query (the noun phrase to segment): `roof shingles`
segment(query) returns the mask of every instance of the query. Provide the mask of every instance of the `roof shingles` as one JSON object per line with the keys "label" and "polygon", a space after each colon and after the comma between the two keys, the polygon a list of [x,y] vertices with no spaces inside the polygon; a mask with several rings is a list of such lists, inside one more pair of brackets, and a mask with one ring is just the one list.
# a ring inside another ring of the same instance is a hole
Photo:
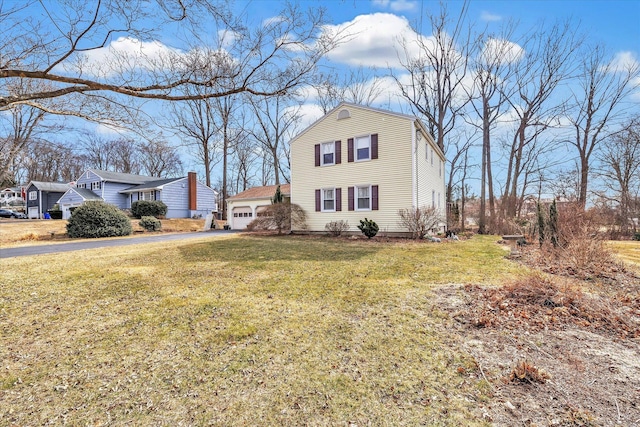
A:
{"label": "roof shingles", "polygon": [[[278,186],[276,185],[271,185],[269,186],[255,187],[242,192],[228,198],[228,200],[235,200],[254,199],[270,197],[273,197],[275,193]],[[286,196],[290,196],[290,184],[281,184],[280,189],[281,193]]]}

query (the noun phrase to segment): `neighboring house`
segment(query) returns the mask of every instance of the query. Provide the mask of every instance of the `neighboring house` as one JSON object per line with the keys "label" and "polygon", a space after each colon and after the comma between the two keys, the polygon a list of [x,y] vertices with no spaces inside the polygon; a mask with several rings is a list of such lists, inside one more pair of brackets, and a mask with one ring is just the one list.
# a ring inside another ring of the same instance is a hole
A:
{"label": "neighboring house", "polygon": [[49,210],[53,208],[63,194],[70,188],[70,184],[66,183],[31,181],[26,189],[26,211],[28,218],[33,219],[43,218],[45,213]]}
{"label": "neighboring house", "polygon": [[364,217],[374,220],[380,228],[380,232],[389,235],[405,235],[409,231],[399,225],[398,210],[419,207],[434,207],[441,210],[444,221],[446,205],[445,198],[445,157],[419,119],[413,116],[347,103],[342,103],[310,126],[291,141],[291,202],[299,205],[306,211],[308,230],[314,232],[323,232],[327,223],[340,220],[349,221],[350,231],[359,233],[357,226]]}
{"label": "neighboring house", "polygon": [[59,198],[59,203],[65,219],[69,218],[74,209],[89,200],[101,200],[114,205],[121,209],[130,209],[133,202],[141,200],[155,200],[164,202],[168,207],[166,218],[188,218],[199,215],[204,216],[217,210],[216,199],[216,191],[196,181],[196,174],[192,172],[186,177],[163,179],[161,178],[89,169],[77,180],[75,188],[71,188]]}
{"label": "neighboring house", "polygon": [[[275,194],[278,185],[270,185],[272,186],[255,187],[228,198],[227,201],[227,223],[230,229],[239,230],[245,229],[248,224],[260,214],[262,210],[271,205],[271,201]],[[285,201],[290,198],[290,184],[280,184],[280,190]]]}
{"label": "neighboring house", "polygon": [[0,191],[0,204],[5,205],[19,205],[24,204],[24,200],[23,195],[24,187],[13,187],[9,188],[6,188]]}

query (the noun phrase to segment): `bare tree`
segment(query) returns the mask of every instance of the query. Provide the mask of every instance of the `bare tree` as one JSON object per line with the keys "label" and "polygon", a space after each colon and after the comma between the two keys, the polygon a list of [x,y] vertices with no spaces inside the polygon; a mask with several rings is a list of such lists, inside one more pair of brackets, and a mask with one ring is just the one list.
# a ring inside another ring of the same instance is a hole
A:
{"label": "bare tree", "polygon": [[[405,60],[402,65],[409,77],[408,85],[400,77],[394,76],[404,98],[409,101],[413,110],[420,116],[426,118],[428,127],[436,142],[451,164],[450,171],[455,170],[457,165],[452,163],[463,159],[459,152],[453,153],[457,147],[452,142],[456,138],[449,138],[449,133],[455,129],[456,123],[468,99],[462,89],[467,72],[471,31],[465,23],[469,3],[465,1],[462,5],[460,12],[457,16],[451,17],[444,3],[440,4],[440,14],[428,16],[432,34],[428,37],[420,37],[414,41],[402,40]],[[450,180],[447,185],[447,202],[451,201],[453,188]],[[413,53],[417,43],[418,54]]]}
{"label": "bare tree", "polygon": [[205,184],[210,187],[212,183],[211,173],[213,168],[220,160],[216,155],[221,143],[216,122],[216,107],[212,99],[208,98],[191,100],[178,104],[173,104],[173,113],[170,119],[173,129],[182,139],[186,139],[184,146],[195,150],[195,154],[203,166],[205,174]]}
{"label": "bare tree", "polygon": [[574,70],[577,50],[581,41],[577,36],[569,21],[536,31],[524,43],[526,53],[515,69],[512,81],[514,96],[506,97],[516,118],[516,127],[508,149],[509,153],[505,187],[502,198],[502,215],[506,218],[512,218],[516,216],[518,209],[519,194],[523,189],[522,184],[528,180],[526,174],[531,160],[541,152],[541,135],[557,121],[564,108],[562,103],[555,102],[552,96],[560,84],[568,78]]}
{"label": "bare tree", "polygon": [[610,124],[626,112],[621,107],[626,96],[638,87],[638,83],[633,83],[640,73],[640,67],[637,63],[617,64],[611,59],[607,59],[603,46],[597,46],[588,50],[583,57],[580,72],[578,78],[580,87],[573,93],[574,113],[570,118],[575,134],[574,138],[570,140],[571,144],[576,147],[579,155],[579,162],[578,166],[580,181],[580,189],[578,201],[584,207],[586,203],[591,157],[597,147],[610,136],[607,131]]}
{"label": "bare tree", "polygon": [[600,155],[601,166],[598,172],[607,191],[600,193],[603,198],[615,201],[618,207],[618,224],[622,233],[627,235],[630,224],[635,230],[635,224],[630,220],[640,216],[640,169],[640,117],[636,117],[623,130],[610,137],[604,145]]}
{"label": "bare tree", "polygon": [[351,70],[341,78],[337,73],[319,74],[312,86],[317,93],[315,101],[322,108],[324,115],[342,102],[348,102],[356,104],[368,106],[373,105],[376,101],[384,92],[383,79],[375,75],[375,69],[369,69],[369,73],[366,73],[362,66],[355,70]]}
{"label": "bare tree", "polygon": [[[17,160],[23,153],[26,149],[30,141],[34,140],[40,134],[48,129],[43,124],[46,114],[44,111],[25,105],[15,105],[8,109],[10,114],[0,114],[0,137],[2,137],[2,141],[0,153],[0,183],[16,184],[16,178]],[[32,83],[21,79],[15,79],[7,85],[5,89],[11,94],[18,94],[28,90],[26,87]],[[39,83],[38,87],[42,88],[44,86]]]}
{"label": "bare tree", "polygon": [[112,139],[101,137],[94,134],[87,134],[80,144],[87,163],[87,167],[103,170],[125,173],[139,174],[142,168],[140,161],[140,153],[137,143],[131,139],[123,137]]}
{"label": "bare tree", "polygon": [[[114,0],[100,0],[96,2],[73,2],[61,0],[54,2],[32,2],[26,9],[16,6],[0,13],[0,49],[0,79],[20,78],[50,82],[53,87],[46,90],[33,90],[15,94],[0,91],[0,110],[19,103],[48,110],[41,101],[45,99],[73,97],[99,97],[109,102],[119,103],[122,95],[139,99],[190,100],[221,97],[242,93],[267,96],[286,92],[300,84],[324,54],[334,47],[340,35],[321,31],[324,15],[322,8],[303,12],[298,5],[287,4],[280,14],[281,19],[270,20],[257,29],[252,29],[242,20],[246,17],[233,16],[231,6],[224,0],[125,2]],[[201,48],[207,46],[203,35],[225,33],[224,44],[213,49],[222,49],[237,62],[237,70],[233,75],[223,74],[200,58]],[[153,40],[162,30],[177,27],[176,37],[182,37],[184,46],[180,51],[155,42],[147,51],[143,40]],[[139,49],[133,56],[125,50],[117,51],[115,42],[128,43]],[[110,46],[112,54],[108,61],[96,62],[92,58],[106,53]],[[55,111],[51,113],[74,114],[71,110]],[[211,88],[205,92],[194,90],[203,87]]]}
{"label": "bare tree", "polygon": [[75,180],[81,175],[85,168],[85,158],[81,155],[77,154],[74,149],[59,143],[55,143],[43,140],[33,140],[29,145],[24,158],[22,167],[24,170],[24,182],[30,181],[69,182]]}
{"label": "bare tree", "polygon": [[284,167],[288,162],[288,149],[287,145],[296,124],[300,118],[298,105],[293,103],[291,96],[277,95],[272,97],[257,99],[250,97],[249,101],[254,112],[255,124],[251,133],[254,139],[261,144],[264,153],[268,158],[269,168],[273,171],[274,185],[281,185],[281,177],[289,183],[289,169]]}
{"label": "bare tree", "polygon": [[255,165],[259,155],[256,151],[257,142],[251,139],[246,131],[242,135],[237,142],[233,153],[231,169],[230,169],[233,176],[230,191],[235,194],[246,190],[255,183],[256,176]]}
{"label": "bare tree", "polygon": [[143,173],[150,176],[163,177],[174,177],[183,174],[183,166],[176,149],[163,140],[159,140],[146,143],[140,144],[138,148],[140,152],[140,165]]}
{"label": "bare tree", "polygon": [[474,120],[466,120],[470,124],[478,128],[482,133],[481,190],[480,198],[479,233],[483,234],[487,232],[486,209],[487,191],[489,203],[489,215],[492,222],[489,226],[489,232],[493,232],[496,214],[492,168],[491,132],[502,113],[507,101],[505,86],[511,75],[513,69],[512,64],[519,60],[523,50],[517,45],[508,41],[511,37],[514,29],[513,24],[508,24],[498,36],[492,36],[482,33],[478,38],[473,50],[475,54],[470,67],[473,80],[473,85],[468,92],[470,99],[471,108],[480,119],[479,123]]}

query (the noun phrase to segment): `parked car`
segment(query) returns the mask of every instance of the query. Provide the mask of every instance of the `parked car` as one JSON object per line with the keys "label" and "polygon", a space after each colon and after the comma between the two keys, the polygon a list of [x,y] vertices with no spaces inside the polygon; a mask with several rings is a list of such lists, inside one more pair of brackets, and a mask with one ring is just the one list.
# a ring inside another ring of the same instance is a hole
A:
{"label": "parked car", "polygon": [[4,209],[0,209],[0,217],[7,218],[16,218],[25,219],[28,217],[24,214],[19,212],[15,212],[10,210]]}

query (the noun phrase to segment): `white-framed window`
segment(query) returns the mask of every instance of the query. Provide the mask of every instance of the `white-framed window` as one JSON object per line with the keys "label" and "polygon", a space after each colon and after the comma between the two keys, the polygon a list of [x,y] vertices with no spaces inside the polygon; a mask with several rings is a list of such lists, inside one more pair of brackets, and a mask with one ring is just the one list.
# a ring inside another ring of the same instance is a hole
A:
{"label": "white-framed window", "polygon": [[76,188],[77,188],[81,189],[79,188],[85,189],[86,187],[86,183],[80,183],[82,184],[78,183],[80,184],[76,184]]}
{"label": "white-framed window", "polygon": [[139,200],[149,201],[153,201],[156,200],[155,195],[155,191],[152,190],[152,191],[141,192],[139,195]]}
{"label": "white-framed window", "polygon": [[442,174],[442,160],[439,159],[439,175],[441,178]]}
{"label": "white-framed window", "polygon": [[435,208],[436,207],[435,190],[432,190],[432,208]]}
{"label": "white-framed window", "polygon": [[99,181],[94,181],[96,182],[91,182],[91,190],[101,189],[101,182]]}
{"label": "white-framed window", "polygon": [[321,193],[322,195],[322,209],[320,209],[324,212],[331,212],[335,211],[335,191],[334,187],[329,189],[322,189]]}
{"label": "white-framed window", "polygon": [[430,148],[428,143],[425,143],[425,160],[428,161],[429,159],[429,150]]}
{"label": "white-framed window", "polygon": [[37,191],[30,191],[29,194],[29,200],[37,200]]}
{"label": "white-framed window", "polygon": [[431,163],[432,167],[434,163],[434,151],[432,147],[431,149]]}
{"label": "white-framed window", "polygon": [[438,192],[438,207],[440,210],[441,206],[441,194],[442,193]]}
{"label": "white-framed window", "polygon": [[335,142],[321,143],[321,165],[325,166],[326,165],[335,165]]}
{"label": "white-framed window", "polygon": [[371,140],[370,136],[365,136],[363,137],[359,137],[355,138],[355,161],[365,161],[371,159]]}
{"label": "white-framed window", "polygon": [[356,210],[371,210],[371,185],[365,186],[356,186],[355,192],[356,194]]}

